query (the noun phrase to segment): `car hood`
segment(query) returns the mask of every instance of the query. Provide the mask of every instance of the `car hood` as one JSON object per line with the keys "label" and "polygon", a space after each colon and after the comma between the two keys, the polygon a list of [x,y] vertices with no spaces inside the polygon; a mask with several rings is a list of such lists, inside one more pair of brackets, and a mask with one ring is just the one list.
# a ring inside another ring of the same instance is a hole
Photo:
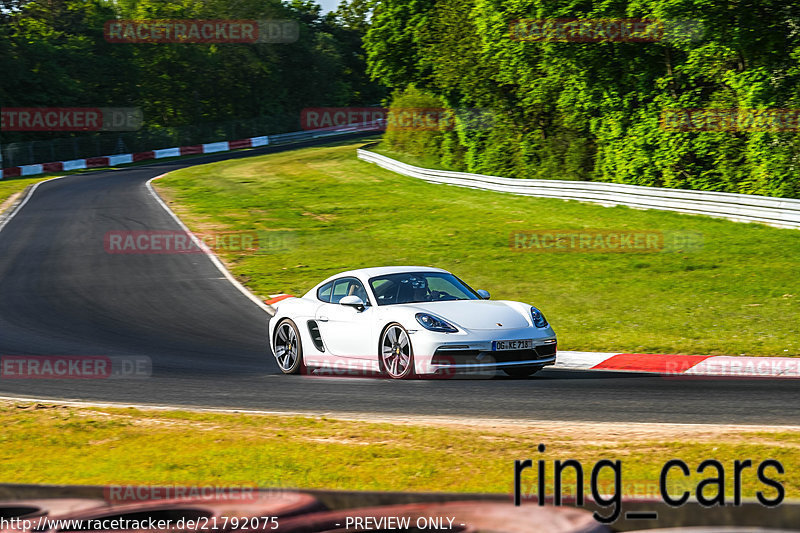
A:
{"label": "car hood", "polygon": [[428,312],[445,319],[465,329],[476,330],[518,329],[531,326],[528,320],[519,310],[512,307],[505,302],[481,300],[462,300],[454,301],[431,302],[408,304],[404,307],[420,312]]}

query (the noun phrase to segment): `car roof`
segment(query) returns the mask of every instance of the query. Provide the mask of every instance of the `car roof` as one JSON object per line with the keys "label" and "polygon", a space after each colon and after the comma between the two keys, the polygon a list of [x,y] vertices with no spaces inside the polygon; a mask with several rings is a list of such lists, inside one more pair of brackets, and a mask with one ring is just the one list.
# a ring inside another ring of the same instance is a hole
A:
{"label": "car roof", "polygon": [[433,272],[450,273],[443,269],[433,267],[417,266],[387,266],[385,267],[373,267],[351,270],[338,273],[327,278],[319,283],[313,288],[307,292],[305,296],[314,295],[317,288],[332,280],[344,277],[355,277],[366,281],[374,277],[391,274],[410,272]]}
{"label": "car roof", "polygon": [[331,276],[320,283],[320,285],[337,278],[350,276],[365,279],[369,279],[377,276],[400,273],[411,272],[436,272],[449,273],[446,270],[438,268],[421,266],[388,266],[384,267],[372,267],[345,271]]}

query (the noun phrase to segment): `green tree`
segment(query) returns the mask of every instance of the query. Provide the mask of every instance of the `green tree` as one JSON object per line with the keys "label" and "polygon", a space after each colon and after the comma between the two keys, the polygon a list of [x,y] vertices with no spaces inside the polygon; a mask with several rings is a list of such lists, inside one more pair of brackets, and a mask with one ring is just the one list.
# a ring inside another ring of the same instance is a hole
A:
{"label": "green tree", "polygon": [[[798,197],[798,136],[793,132],[672,132],[659,126],[663,110],[673,108],[798,108],[800,41],[800,4],[784,0],[717,2],[711,0],[603,1],[503,0],[456,0],[441,2],[382,0],[375,7],[374,20],[365,40],[370,74],[395,90],[413,85],[452,106],[489,107],[498,118],[490,131],[459,130],[458,141],[463,149],[462,165],[471,170],[517,177],[588,179],[658,186],[693,188]],[[527,42],[512,38],[510,28],[513,20],[550,18],[639,18],[666,21],[672,29],[656,42]],[[459,151],[439,149],[443,161]]]}

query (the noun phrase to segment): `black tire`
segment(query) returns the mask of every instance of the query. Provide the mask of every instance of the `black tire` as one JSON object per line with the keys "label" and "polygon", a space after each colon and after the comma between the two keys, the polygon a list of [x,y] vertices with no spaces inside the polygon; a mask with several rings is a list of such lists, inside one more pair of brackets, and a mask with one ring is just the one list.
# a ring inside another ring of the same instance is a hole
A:
{"label": "black tire", "polygon": [[304,370],[302,343],[298,328],[291,319],[284,319],[279,322],[274,331],[274,335],[272,340],[273,352],[279,367],[284,374],[297,374]]}
{"label": "black tire", "polygon": [[533,366],[521,366],[517,367],[511,367],[503,368],[503,372],[509,376],[515,378],[524,378],[529,377],[533,375],[539,371],[543,367]]}
{"label": "black tire", "polygon": [[408,332],[398,323],[391,323],[386,326],[381,335],[379,345],[379,361],[381,372],[393,379],[409,379],[415,376],[413,350]]}

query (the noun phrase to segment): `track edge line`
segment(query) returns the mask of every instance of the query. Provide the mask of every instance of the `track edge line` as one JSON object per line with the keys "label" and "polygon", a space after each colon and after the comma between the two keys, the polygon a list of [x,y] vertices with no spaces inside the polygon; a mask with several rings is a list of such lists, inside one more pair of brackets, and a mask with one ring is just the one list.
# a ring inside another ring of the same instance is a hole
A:
{"label": "track edge line", "polygon": [[[327,411],[321,412],[212,407],[160,404],[142,404],[119,402],[106,402],[86,400],[72,400],[56,398],[39,398],[8,396],[0,396],[0,401],[51,404],[87,408],[131,408],[146,411],[179,411],[201,413],[296,417],[374,423],[402,423],[413,424],[436,423],[445,420],[456,423],[462,423],[478,420],[489,423],[512,424],[526,423],[531,424],[541,423],[546,424],[553,421],[545,419],[530,419],[524,420],[482,417],[458,416],[399,416],[383,413],[366,416],[356,412],[347,412]],[[785,431],[800,431],[800,425],[730,424],[722,424],[687,422],[610,422],[586,420],[577,420],[569,423],[592,425],[604,424],[615,425],[622,424],[636,427],[663,426],[678,428],[724,427],[733,430],[739,429],[751,431],[776,430]]]}
{"label": "track edge line", "polygon": [[68,176],[57,176],[49,178],[28,186],[23,192],[23,198],[14,203],[7,211],[6,214],[0,213],[0,231],[2,231],[6,226],[18,213],[27,203],[30,200],[34,193],[41,184],[64,178]]}
{"label": "track edge line", "polygon": [[153,186],[152,182],[165,176],[170,173],[164,173],[149,179],[145,184],[147,189],[150,194],[159,204],[176,222],[190,237],[193,241],[232,285],[251,301],[271,317],[275,315],[275,308],[263,302],[235,278],[216,255],[201,241],[191,231],[170,207],[166,203],[160,196]]}

